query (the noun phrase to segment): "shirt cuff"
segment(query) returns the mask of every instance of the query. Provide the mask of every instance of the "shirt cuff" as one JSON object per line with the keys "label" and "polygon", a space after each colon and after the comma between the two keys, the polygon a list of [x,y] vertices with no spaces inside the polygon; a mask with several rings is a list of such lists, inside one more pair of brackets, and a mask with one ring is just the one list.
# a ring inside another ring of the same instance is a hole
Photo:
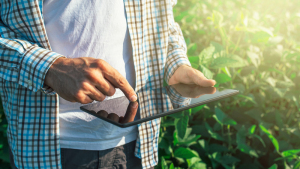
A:
{"label": "shirt cuff", "polygon": [[164,77],[167,83],[169,84],[169,80],[172,76],[174,73],[180,66],[185,65],[191,66],[191,65],[187,57],[185,52],[180,50],[178,50],[174,49],[176,50],[171,51],[168,53],[168,57],[166,62],[166,66],[165,70]]}
{"label": "shirt cuff", "polygon": [[22,59],[20,65],[18,83],[19,84],[35,92],[42,90],[44,93],[49,94],[54,94],[53,89],[46,85],[44,85],[44,80],[47,72],[50,67],[56,60],[57,59],[64,56],[51,51],[50,50],[39,47],[37,45],[33,45],[26,50],[22,57]]}

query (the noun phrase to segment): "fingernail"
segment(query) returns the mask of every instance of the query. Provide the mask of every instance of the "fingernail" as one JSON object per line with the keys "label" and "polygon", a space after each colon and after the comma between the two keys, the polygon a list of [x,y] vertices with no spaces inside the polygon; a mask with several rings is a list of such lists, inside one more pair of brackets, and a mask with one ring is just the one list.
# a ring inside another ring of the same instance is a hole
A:
{"label": "fingernail", "polygon": [[134,108],[137,108],[138,104],[138,102],[134,102],[130,105]]}
{"label": "fingernail", "polygon": [[134,95],[130,97],[130,101],[134,102],[135,101],[137,100],[137,96],[135,95]]}

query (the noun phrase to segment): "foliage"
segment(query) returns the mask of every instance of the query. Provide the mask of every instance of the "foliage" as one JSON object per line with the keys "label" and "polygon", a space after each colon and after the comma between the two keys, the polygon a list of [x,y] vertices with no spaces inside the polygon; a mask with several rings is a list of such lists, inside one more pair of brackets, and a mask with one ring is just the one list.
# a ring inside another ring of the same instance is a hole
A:
{"label": "foliage", "polygon": [[9,147],[8,145],[6,132],[7,126],[7,122],[3,111],[2,104],[0,101],[0,169],[6,169],[10,168],[9,153]]}
{"label": "foliage", "polygon": [[[279,168],[300,168],[300,160],[298,156],[300,152],[300,127],[299,118],[300,74],[299,70],[300,62],[300,36],[298,32],[300,28],[300,14],[298,10],[300,1],[283,0],[179,0],[174,10],[175,20],[180,24],[188,46],[188,55],[193,67],[203,72],[206,77],[216,79],[218,86],[239,89],[241,94],[235,97],[229,98],[216,103],[203,106],[181,113],[180,118],[173,116],[163,118],[159,147],[159,163],[157,167],[166,169],[183,168],[199,169],[204,168],[233,168],[242,169],[253,168],[257,169],[262,168],[274,169]],[[6,120],[2,109],[0,109],[0,169],[9,168],[8,149],[6,134]]]}
{"label": "foliage", "polygon": [[217,87],[234,88],[240,91],[239,95],[197,108],[189,111],[192,113],[182,112],[180,116],[170,116],[162,119],[159,148],[159,156],[160,162],[158,168],[198,168],[253,169],[268,168],[273,169],[280,168],[300,168],[300,141],[299,105],[300,95],[300,36],[298,32],[299,28],[300,14],[296,6],[300,6],[300,1],[264,0],[215,0],[180,0],[174,9],[175,19],[181,27],[187,43],[189,59],[193,67],[203,72],[206,77],[216,79]]}

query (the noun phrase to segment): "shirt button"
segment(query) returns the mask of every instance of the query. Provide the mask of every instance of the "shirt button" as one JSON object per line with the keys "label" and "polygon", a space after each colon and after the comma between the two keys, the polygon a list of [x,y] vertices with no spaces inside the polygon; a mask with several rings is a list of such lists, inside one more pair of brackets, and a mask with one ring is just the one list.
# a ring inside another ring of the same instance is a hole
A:
{"label": "shirt button", "polygon": [[27,84],[30,86],[32,86],[32,81],[28,80],[27,79]]}

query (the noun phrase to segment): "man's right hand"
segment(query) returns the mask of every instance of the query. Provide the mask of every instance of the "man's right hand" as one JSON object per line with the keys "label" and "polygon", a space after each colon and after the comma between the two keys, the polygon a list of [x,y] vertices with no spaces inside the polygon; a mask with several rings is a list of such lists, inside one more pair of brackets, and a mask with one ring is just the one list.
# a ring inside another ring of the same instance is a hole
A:
{"label": "man's right hand", "polygon": [[66,100],[73,102],[79,102],[83,104],[91,103],[93,100],[102,101],[104,100],[106,96],[112,96],[115,92],[115,88],[119,88],[125,95],[130,101],[136,101],[137,97],[133,89],[125,78],[115,69],[103,60],[86,57],[82,57],[80,58],[60,58],[55,61],[51,66],[46,75],[44,83],[54,89],[54,90],[58,95]]}

